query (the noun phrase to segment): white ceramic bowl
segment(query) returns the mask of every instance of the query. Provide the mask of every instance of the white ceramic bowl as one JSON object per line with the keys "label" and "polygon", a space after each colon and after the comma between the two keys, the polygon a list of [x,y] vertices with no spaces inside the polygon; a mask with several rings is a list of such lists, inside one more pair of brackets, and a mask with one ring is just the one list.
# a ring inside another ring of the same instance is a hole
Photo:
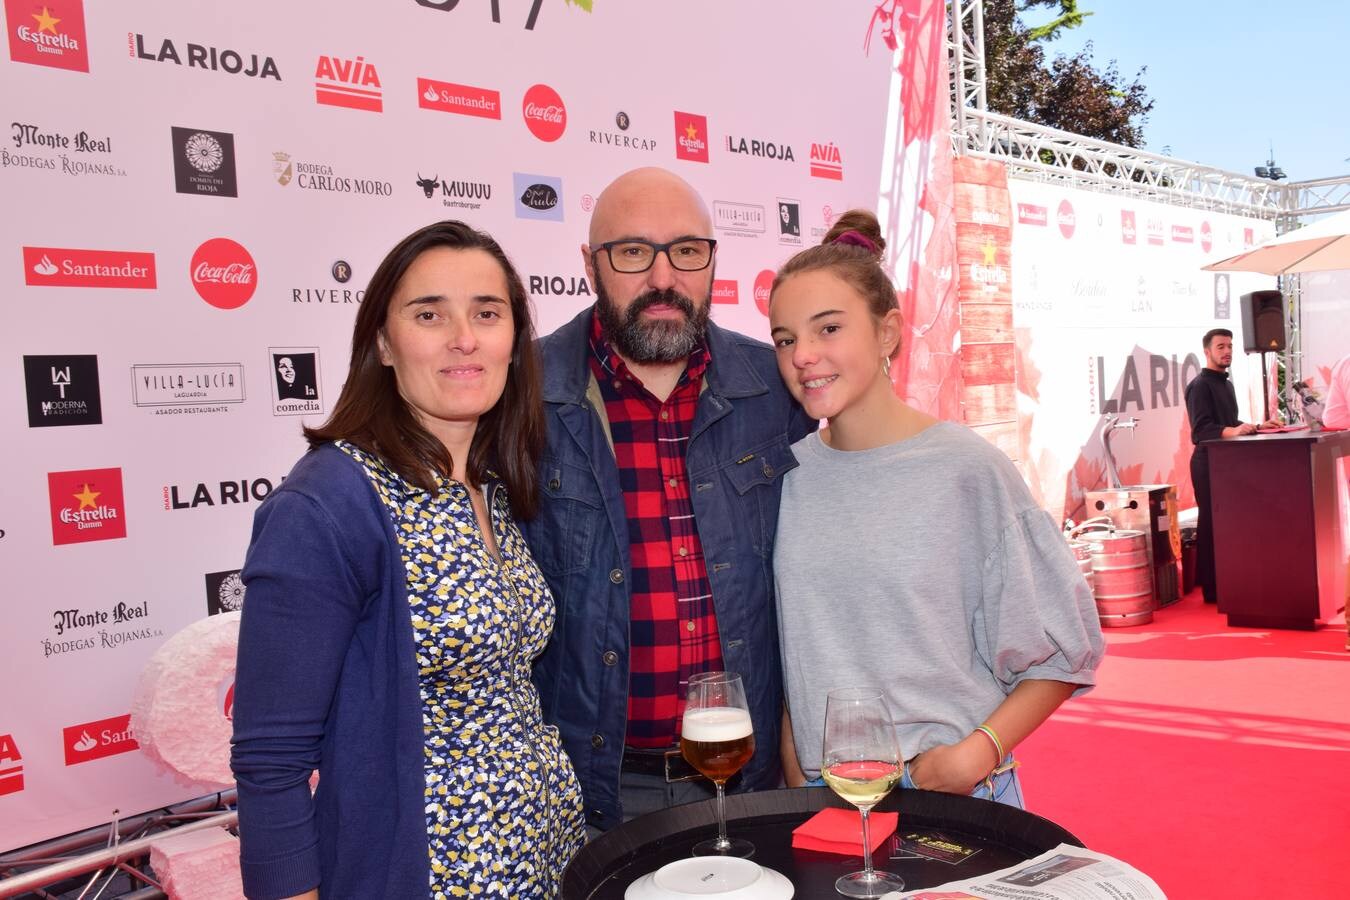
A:
{"label": "white ceramic bowl", "polygon": [[722,857],[694,857],[671,863],[634,881],[625,891],[625,900],[688,900],[692,898],[715,897],[724,900],[790,900],[794,895],[794,889],[790,881],[782,874],[745,859]]}

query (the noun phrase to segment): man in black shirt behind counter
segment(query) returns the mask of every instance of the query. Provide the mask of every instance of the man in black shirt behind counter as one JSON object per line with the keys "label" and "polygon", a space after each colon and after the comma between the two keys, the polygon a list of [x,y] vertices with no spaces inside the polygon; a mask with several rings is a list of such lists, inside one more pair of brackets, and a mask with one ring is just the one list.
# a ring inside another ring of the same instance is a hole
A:
{"label": "man in black shirt behind counter", "polygon": [[1215,572],[1208,455],[1202,441],[1253,434],[1258,426],[1239,421],[1236,393],[1228,372],[1233,356],[1232,332],[1226,329],[1212,329],[1204,335],[1203,342],[1206,366],[1185,388],[1185,397],[1194,448],[1190,464],[1191,477],[1198,508],[1197,537],[1197,583],[1201,585],[1205,602],[1215,604]]}

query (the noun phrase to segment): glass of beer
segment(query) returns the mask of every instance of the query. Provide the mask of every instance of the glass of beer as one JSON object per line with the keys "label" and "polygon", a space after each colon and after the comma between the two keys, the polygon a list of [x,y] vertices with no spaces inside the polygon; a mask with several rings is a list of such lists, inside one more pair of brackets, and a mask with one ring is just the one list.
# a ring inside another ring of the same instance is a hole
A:
{"label": "glass of beer", "polygon": [[714,782],[716,789],[718,828],[718,837],[697,843],[692,850],[695,856],[719,855],[741,857],[750,857],[755,849],[751,841],[727,838],[724,802],[724,786],[727,780],[739,771],[753,755],[755,745],[751,720],[740,674],[725,672],[705,672],[690,678],[681,729],[681,753],[690,765]]}
{"label": "glass of beer", "polygon": [[881,691],[874,688],[848,688],[829,691],[827,700],[821,773],[826,784],[838,795],[861,810],[864,869],[845,875],[836,880],[836,890],[847,897],[876,898],[889,892],[902,890],[905,884],[900,877],[888,872],[875,870],[872,864],[868,816],[871,809],[892,790],[902,777],[903,765],[892,719]]}

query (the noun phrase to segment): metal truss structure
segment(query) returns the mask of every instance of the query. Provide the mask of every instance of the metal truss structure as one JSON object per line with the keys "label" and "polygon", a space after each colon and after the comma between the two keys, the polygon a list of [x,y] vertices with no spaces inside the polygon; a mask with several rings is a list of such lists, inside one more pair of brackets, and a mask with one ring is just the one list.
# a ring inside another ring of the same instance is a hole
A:
{"label": "metal truss structure", "polygon": [[959,155],[990,159],[1005,164],[1012,176],[1029,180],[1056,182],[1076,188],[1118,193],[1184,206],[1275,220],[1278,233],[1292,230],[1302,217],[1350,209],[1350,175],[1284,184],[1095,139],[994,113],[988,109],[983,36],[983,0],[947,0],[948,49],[953,152]]}
{"label": "metal truss structure", "polygon": [[[1012,177],[1141,198],[1188,207],[1274,220],[1278,235],[1298,228],[1306,217],[1350,209],[1350,175],[1282,184],[1277,180],[1249,176],[1087,137],[994,113],[988,109],[983,26],[983,0],[947,0],[947,43],[950,79],[949,96],[954,154],[987,159],[1006,165]],[[1282,357],[1285,386],[1281,407],[1293,409],[1291,384],[1301,377],[1301,284],[1298,275],[1280,277],[1279,287],[1286,299],[1288,345]]]}

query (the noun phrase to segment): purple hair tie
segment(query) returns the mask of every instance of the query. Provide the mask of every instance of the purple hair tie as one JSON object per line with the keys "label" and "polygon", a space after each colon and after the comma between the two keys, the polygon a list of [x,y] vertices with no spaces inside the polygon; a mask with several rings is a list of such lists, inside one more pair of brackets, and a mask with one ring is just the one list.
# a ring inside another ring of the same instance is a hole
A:
{"label": "purple hair tie", "polygon": [[879,253],[879,249],[873,241],[864,235],[855,230],[847,230],[842,233],[833,240],[832,243],[839,244],[846,244],[860,247],[873,254]]}

